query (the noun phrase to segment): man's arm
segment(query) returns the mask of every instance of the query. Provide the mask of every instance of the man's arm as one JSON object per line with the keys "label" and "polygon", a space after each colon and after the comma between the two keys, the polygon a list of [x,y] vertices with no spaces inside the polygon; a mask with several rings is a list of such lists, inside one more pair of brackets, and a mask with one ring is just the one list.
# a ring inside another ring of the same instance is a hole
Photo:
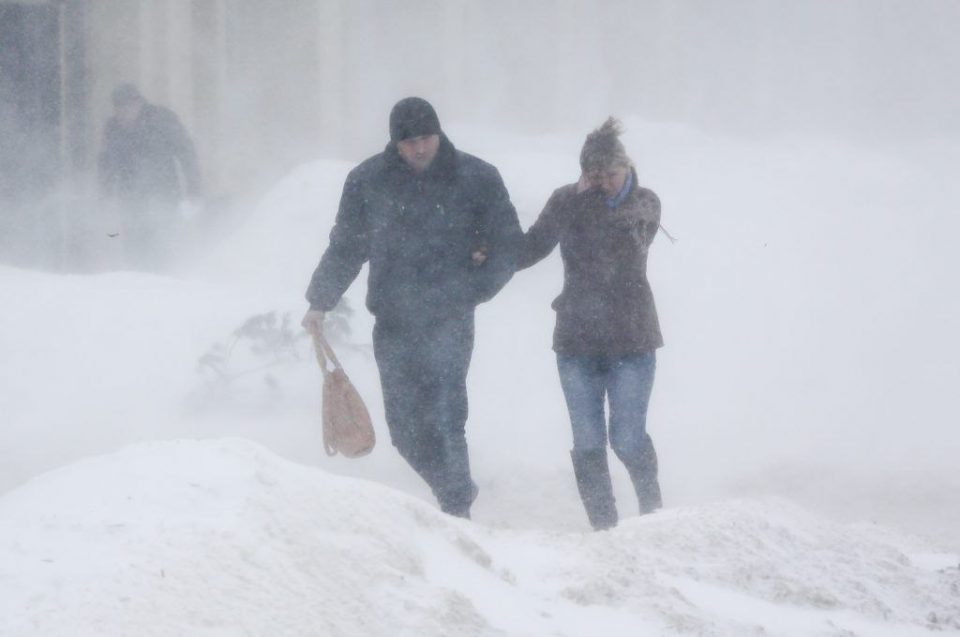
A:
{"label": "man's arm", "polygon": [[195,146],[185,128],[174,112],[168,110],[167,125],[167,134],[172,151],[178,161],[185,180],[185,190],[188,196],[195,197],[199,196],[202,191],[201,175]]}
{"label": "man's arm", "polygon": [[477,303],[489,300],[509,281],[515,270],[523,235],[516,212],[502,179],[494,169],[483,189],[484,223],[481,231],[482,244],[472,256],[475,269],[474,285],[477,295]]}
{"label": "man's arm", "polygon": [[360,193],[360,182],[350,174],[345,183],[335,224],[331,232],[329,244],[312,276],[306,295],[311,309],[325,312],[332,309],[358,274],[364,262],[369,258],[370,236],[366,213]]}

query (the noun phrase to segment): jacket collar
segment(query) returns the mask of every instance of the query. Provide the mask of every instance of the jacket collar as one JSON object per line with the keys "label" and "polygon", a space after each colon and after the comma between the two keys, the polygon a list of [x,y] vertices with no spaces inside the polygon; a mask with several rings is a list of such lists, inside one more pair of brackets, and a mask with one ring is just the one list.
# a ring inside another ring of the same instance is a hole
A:
{"label": "jacket collar", "polygon": [[606,204],[608,208],[613,209],[619,206],[626,200],[633,190],[633,186],[635,182],[634,170],[631,168],[620,191],[612,197],[606,199]]}
{"label": "jacket collar", "polygon": [[[617,199],[618,203],[613,209],[619,208],[630,202],[636,197],[640,187],[637,174],[635,169],[631,168],[629,179],[630,183],[626,193],[621,192],[612,199]],[[612,209],[609,204],[610,201],[599,188],[592,188],[584,192],[577,194],[576,197],[583,198],[581,201],[589,201],[591,206],[597,206],[604,210]]]}

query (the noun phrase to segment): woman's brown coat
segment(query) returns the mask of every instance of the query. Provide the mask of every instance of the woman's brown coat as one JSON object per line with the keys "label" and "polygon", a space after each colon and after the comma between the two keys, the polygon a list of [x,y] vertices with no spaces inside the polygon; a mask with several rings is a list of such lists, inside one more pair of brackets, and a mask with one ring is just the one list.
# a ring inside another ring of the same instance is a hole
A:
{"label": "woman's brown coat", "polygon": [[562,187],[553,193],[541,214],[525,235],[519,267],[525,269],[547,256],[559,242],[564,268],[564,287],[552,305],[557,314],[553,349],[559,353],[577,355],[622,355],[647,351],[660,347],[663,343],[653,297],[646,275],[647,253],[660,223],[660,201],[653,191],[637,186],[637,177],[634,172],[630,194],[620,205],[611,210],[598,188],[578,194],[576,183]]}

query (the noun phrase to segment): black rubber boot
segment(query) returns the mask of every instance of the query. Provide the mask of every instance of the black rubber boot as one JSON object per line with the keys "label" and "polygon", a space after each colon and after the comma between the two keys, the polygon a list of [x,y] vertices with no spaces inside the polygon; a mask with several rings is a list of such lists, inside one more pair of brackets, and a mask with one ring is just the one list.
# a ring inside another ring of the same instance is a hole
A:
{"label": "black rubber boot", "polygon": [[656,453],[651,440],[648,444],[644,445],[640,450],[629,454],[617,451],[617,455],[627,468],[637,495],[640,515],[650,513],[662,507],[662,498],[658,478],[658,463]]}
{"label": "black rubber boot", "polygon": [[607,458],[606,449],[581,451],[574,449],[571,453],[578,489],[590,523],[594,530],[604,530],[616,526],[618,519]]}

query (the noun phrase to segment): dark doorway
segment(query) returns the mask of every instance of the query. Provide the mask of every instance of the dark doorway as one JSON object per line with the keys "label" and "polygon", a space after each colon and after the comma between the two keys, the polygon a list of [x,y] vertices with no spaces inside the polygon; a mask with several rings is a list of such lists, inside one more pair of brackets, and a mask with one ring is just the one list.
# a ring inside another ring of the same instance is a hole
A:
{"label": "dark doorway", "polygon": [[58,5],[0,2],[0,232],[0,255],[22,263],[24,253],[35,253],[51,230],[58,232],[56,195],[62,173],[61,132],[60,10]]}

